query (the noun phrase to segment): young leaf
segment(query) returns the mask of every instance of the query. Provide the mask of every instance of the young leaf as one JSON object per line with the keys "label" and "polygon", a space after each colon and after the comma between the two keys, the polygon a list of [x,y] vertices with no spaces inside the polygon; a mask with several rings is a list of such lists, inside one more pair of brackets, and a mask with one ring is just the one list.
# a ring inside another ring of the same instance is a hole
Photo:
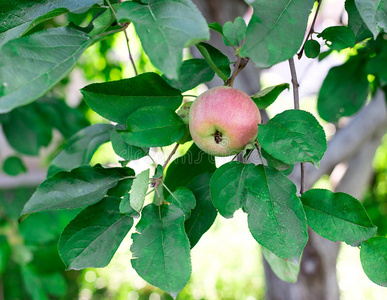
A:
{"label": "young leaf", "polygon": [[78,208],[85,207],[94,204],[102,199],[110,188],[116,186],[119,181],[134,175],[134,171],[129,168],[103,168],[98,165],[93,167],[89,166],[82,166],[75,169],[70,172],[60,172],[48,178],[40,185],[32,196],[25,205],[21,214],[22,215],[43,211]]}
{"label": "young leaf", "polygon": [[166,291],[174,297],[182,290],[191,276],[190,245],[187,236],[184,230],[184,212],[172,204],[168,205],[164,204],[160,206],[150,204],[145,206],[142,212],[142,216],[136,227],[137,232],[132,235],[133,242],[131,249],[133,254],[132,265],[139,275],[149,283]]}
{"label": "young leaf", "polygon": [[102,116],[112,121],[125,125],[128,117],[136,110],[143,107],[158,105],[162,105],[175,111],[181,104],[183,98],[180,91],[170,86],[156,73],[144,73],[132,78],[102,83],[91,84],[80,90],[90,108]]}
{"label": "young leaf", "polygon": [[60,238],[58,245],[58,249],[61,257],[66,266],[66,269],[73,269],[77,270],[89,267],[96,268],[101,268],[107,266],[124,238],[133,224],[133,220],[130,216],[120,214],[119,209],[120,198],[112,197],[107,197],[98,203],[85,209],[73,220],[68,225],[64,230]]}
{"label": "young leaf", "polygon": [[43,95],[69,72],[74,66],[79,58],[87,48],[92,44],[93,40],[83,32],[73,29],[62,27],[60,28],[54,28],[32,34],[28,36],[9,41],[0,50],[0,84],[3,88],[0,91],[0,113],[5,113],[17,107],[22,106],[31,102]]}
{"label": "young leaf", "polygon": [[11,176],[16,176],[22,173],[26,173],[28,171],[27,170],[21,159],[17,156],[10,156],[4,161],[3,165],[3,169],[5,173]]}
{"label": "young leaf", "polygon": [[251,96],[252,100],[255,102],[259,109],[265,109],[270,106],[285,89],[289,89],[289,84],[285,83],[266,88],[255,94]]}
{"label": "young leaf", "polygon": [[239,54],[243,57],[250,57],[257,67],[267,68],[292,57],[300,47],[303,41],[309,15],[315,1],[313,0],[279,0],[275,1],[267,0],[253,0],[248,3],[254,8],[254,12],[247,29],[246,36],[246,40]]}
{"label": "young leaf", "polygon": [[272,119],[267,122],[267,124],[259,126],[258,140],[264,150],[275,158],[288,164],[293,164],[301,162],[310,162],[317,166],[325,153],[327,146],[325,134],[323,129],[313,115],[305,111],[299,110],[289,110],[277,115]]}
{"label": "young leaf", "polygon": [[349,27],[343,26],[333,26],[325,29],[316,37],[320,37],[327,41],[325,43],[330,49],[339,51],[349,47],[354,47],[356,42],[356,38],[353,32]]}
{"label": "young leaf", "polygon": [[244,180],[254,168],[254,164],[246,164],[235,161],[223,165],[215,171],[215,172],[212,176],[210,183],[211,191],[211,197],[213,204],[221,215],[227,218],[233,217],[234,212],[240,208],[245,204],[247,193]]}
{"label": "young leaf", "polygon": [[143,206],[145,198],[146,193],[148,189],[149,183],[149,169],[147,169],[136,176],[136,177],[133,181],[132,187],[130,193],[130,206],[138,212],[140,212]]}
{"label": "young leaf", "polygon": [[223,34],[223,30],[221,25],[217,22],[213,22],[213,23],[208,24],[208,27],[213,30],[221,34],[222,36]]}
{"label": "young leaf", "polygon": [[171,162],[167,169],[164,182],[167,187],[172,191],[179,187],[186,186],[197,176],[204,173],[208,172],[212,172],[216,170],[215,162],[215,158],[209,155],[201,150],[194,144],[192,144],[188,151],[182,156],[178,158]]}
{"label": "young leaf", "polygon": [[124,2],[120,7],[117,13],[118,23],[133,22],[137,33],[144,49],[154,66],[159,69],[170,78],[176,79],[178,75],[178,70],[182,60],[182,52],[183,48],[191,46],[201,41],[209,39],[209,30],[205,20],[195,5],[189,0],[181,0],[177,1],[171,0],[156,0],[150,1],[146,4],[134,2]]}
{"label": "young leaf", "polygon": [[297,281],[297,278],[299,273],[300,267],[300,263],[296,263],[288,261],[275,255],[275,254],[264,247],[261,247],[261,250],[264,257],[277,277],[284,281],[291,282],[293,283]]}
{"label": "young leaf", "polygon": [[356,56],[351,58],[345,63],[343,65],[331,68],[322,85],[318,97],[317,107],[320,117],[329,122],[337,122],[342,116],[350,116],[357,112],[363,105],[367,98],[369,86],[369,84],[365,70],[364,60]]}
{"label": "young leaf", "polygon": [[234,20],[234,24],[230,21],[226,22],[223,26],[223,33],[225,40],[226,45],[230,45],[227,43],[231,43],[232,46],[239,46],[240,44],[243,40],[245,36],[247,27],[245,22],[243,18],[242,17],[238,17]]}
{"label": "young leaf", "polygon": [[128,128],[124,131],[119,131],[121,137],[124,142],[140,147],[153,147],[166,146],[178,141],[179,139],[183,137],[185,125],[179,116],[172,110],[163,106],[153,106],[149,107],[144,107],[137,110],[128,117]]}
{"label": "young leaf", "polygon": [[191,210],[195,207],[196,203],[195,197],[193,193],[187,188],[183,187],[176,189],[171,196],[170,194],[166,200],[169,203],[173,204],[184,212],[185,216],[185,220],[189,219],[189,218],[191,214]]}
{"label": "young leaf", "polygon": [[380,286],[387,287],[387,239],[384,237],[373,237],[361,243],[360,257],[363,269],[369,279]]}
{"label": "young leaf", "polygon": [[0,26],[0,46],[9,40],[16,38],[20,36],[42,22],[68,12],[79,13],[85,11],[94,4],[103,4],[103,0],[85,0],[81,1],[65,0],[35,0],[13,1],[2,0],[0,3],[0,14],[2,17],[2,22]]}
{"label": "young leaf", "polygon": [[200,174],[191,180],[187,186],[193,193],[196,200],[196,204],[195,208],[191,211],[191,215],[189,219],[185,221],[185,230],[189,239],[191,247],[192,248],[196,245],[205,232],[211,227],[215,220],[217,215],[217,212],[211,201],[210,189],[210,185],[209,185],[212,174],[211,172],[207,172]]}
{"label": "young leaf", "polygon": [[48,172],[48,176],[51,176],[61,171],[69,171],[75,168],[89,163],[99,146],[109,141],[110,135],[114,127],[112,124],[95,124],[83,129],[70,138],[67,144],[64,148],[51,162]]}
{"label": "young leaf", "polygon": [[116,130],[112,130],[114,131],[111,131],[110,139],[112,144],[113,149],[117,155],[124,159],[128,161],[136,160],[141,158],[147,155],[149,151],[149,148],[143,148],[128,144],[122,139],[121,134]]}
{"label": "young leaf", "polygon": [[355,3],[360,15],[367,26],[372,33],[375,40],[378,35],[381,31],[387,32],[387,17],[386,13],[387,9],[387,2],[383,1],[375,0],[356,0]]}
{"label": "young leaf", "polygon": [[356,38],[356,42],[359,42],[365,39],[369,38],[373,36],[371,32],[366,25],[360,15],[355,3],[355,0],[346,0],[345,3],[345,8],[348,14],[348,27],[351,28],[354,33]]}
{"label": "young leaf", "polygon": [[279,257],[294,263],[298,263],[304,247],[308,238],[305,214],[300,199],[295,195],[296,191],[296,186],[284,175],[261,165],[257,165],[245,180],[245,184],[248,191],[246,203],[244,209],[248,214],[248,226],[253,237],[263,246]]}
{"label": "young leaf", "polygon": [[319,56],[320,52],[320,43],[315,40],[309,40],[305,42],[304,49],[305,55],[309,58],[313,59]]}
{"label": "young leaf", "polygon": [[231,73],[230,64],[230,62],[226,55],[225,55],[217,49],[209,44],[205,43],[200,43],[196,45],[197,48],[203,56],[206,61],[211,68],[223,81],[227,81],[227,80]]}
{"label": "young leaf", "polygon": [[164,80],[173,87],[183,92],[190,90],[202,83],[206,82],[211,81],[215,73],[204,59],[191,59],[183,61],[183,62],[179,69],[177,79],[169,79],[165,76],[162,76]]}
{"label": "young leaf", "polygon": [[343,241],[352,246],[357,246],[363,241],[375,235],[377,228],[373,225],[362,204],[356,198],[344,193],[334,193],[328,190],[320,189],[313,189],[302,194],[301,199],[303,203],[309,226],[317,233],[323,237],[332,241]]}

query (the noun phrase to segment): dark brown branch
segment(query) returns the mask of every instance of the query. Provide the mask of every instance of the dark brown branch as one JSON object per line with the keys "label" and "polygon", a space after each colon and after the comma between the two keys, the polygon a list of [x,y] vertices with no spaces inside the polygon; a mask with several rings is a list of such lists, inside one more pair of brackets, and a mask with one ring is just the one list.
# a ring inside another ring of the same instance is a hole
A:
{"label": "dark brown branch", "polygon": [[[298,110],[299,108],[300,110],[299,103],[299,92],[298,87],[299,89],[299,84],[297,78],[296,70],[294,62],[294,58],[292,57],[289,61],[290,70],[291,76],[291,80],[293,88],[294,108]],[[301,169],[301,181],[300,194],[304,193],[306,188],[305,179],[306,174],[305,169],[305,163],[301,163],[300,167]]]}
{"label": "dark brown branch", "polygon": [[305,44],[309,39],[314,32],[315,32],[314,29],[315,23],[317,19],[318,14],[321,6],[322,0],[318,0],[318,5],[309,31],[302,46],[302,47],[298,53],[297,52],[298,59],[301,59],[302,56],[304,51]]}
{"label": "dark brown branch", "polygon": [[226,81],[226,85],[232,87],[235,79],[238,74],[245,68],[249,60],[249,58],[241,58],[239,55],[232,74],[228,80]]}

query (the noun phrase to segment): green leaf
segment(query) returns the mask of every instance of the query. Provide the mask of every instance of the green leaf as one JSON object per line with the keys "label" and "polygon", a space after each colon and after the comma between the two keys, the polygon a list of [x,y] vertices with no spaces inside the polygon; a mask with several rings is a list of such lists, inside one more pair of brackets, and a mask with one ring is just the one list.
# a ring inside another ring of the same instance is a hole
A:
{"label": "green leaf", "polygon": [[91,84],[80,90],[90,108],[102,116],[110,120],[124,125],[131,114],[138,109],[144,107],[158,105],[162,105],[175,111],[181,104],[183,98],[180,91],[170,86],[156,73],[144,73],[132,78],[102,83]]}
{"label": "green leaf", "polygon": [[195,208],[191,211],[191,215],[189,219],[185,221],[185,230],[190,242],[191,248],[193,248],[204,234],[211,227],[215,220],[217,215],[217,212],[211,201],[210,188],[210,181],[212,174],[211,172],[206,172],[196,176],[196,177],[191,180],[187,186],[193,193],[196,200],[196,204]]}
{"label": "green leaf", "polygon": [[387,2],[379,0],[356,0],[355,3],[360,15],[367,26],[372,33],[375,40],[378,35],[381,31],[387,32],[387,13],[386,15],[387,7]]}
{"label": "green leaf", "polygon": [[245,186],[245,179],[254,168],[254,164],[245,164],[241,162],[233,161],[219,167],[212,176],[210,183],[211,191],[211,197],[213,204],[221,215],[227,218],[233,217],[234,212],[245,205],[247,193],[247,190]]}
{"label": "green leaf", "polygon": [[242,17],[238,17],[234,20],[234,24],[230,21],[226,22],[223,26],[223,34],[225,39],[226,45],[230,46],[229,45],[230,42],[232,46],[239,46],[240,44],[243,40],[245,36],[247,27],[245,22],[243,18]]}
{"label": "green leaf", "polygon": [[373,36],[371,32],[366,25],[360,15],[355,3],[355,0],[346,0],[345,3],[345,8],[348,14],[348,27],[351,28],[356,38],[356,42],[359,42],[365,39],[369,38]]}
{"label": "green leaf", "polygon": [[75,169],[70,172],[60,172],[48,178],[40,185],[32,196],[25,205],[21,214],[22,216],[26,214],[44,211],[79,208],[88,206],[94,204],[102,199],[110,188],[116,186],[119,181],[134,175],[134,171],[129,168],[103,168],[98,165],[93,167],[89,166],[82,166]]}
{"label": "green leaf", "polygon": [[68,12],[76,13],[80,13],[87,10],[90,7],[95,4],[103,4],[103,0],[84,0],[80,1],[68,0],[20,0],[16,1],[0,0],[0,13],[2,21],[0,25],[0,46],[9,40],[16,38],[20,36],[42,22]]}
{"label": "green leaf", "polygon": [[0,276],[3,275],[7,267],[11,254],[11,248],[5,235],[0,235]]}
{"label": "green leaf", "polygon": [[20,158],[16,156],[9,156],[11,157],[7,157],[3,164],[3,169],[5,173],[11,176],[16,176],[20,174],[28,172],[25,166]]}
{"label": "green leaf", "polygon": [[25,264],[21,266],[21,276],[23,281],[23,285],[27,293],[30,297],[31,299],[36,300],[48,300],[49,298],[46,291],[43,286],[33,265],[29,264]]}
{"label": "green leaf", "polygon": [[174,205],[183,211],[185,215],[185,220],[189,219],[189,218],[191,214],[191,210],[195,207],[196,203],[195,197],[191,190],[185,187],[181,187],[177,189],[172,193],[172,194],[167,197],[166,201]]}
{"label": "green leaf", "polygon": [[112,197],[107,197],[98,203],[85,209],[73,220],[68,225],[64,230],[60,238],[58,245],[59,252],[65,264],[67,269],[73,269],[77,270],[89,267],[95,268],[99,268],[107,266],[124,238],[133,224],[133,219],[126,215],[121,215],[119,209],[120,198]]}
{"label": "green leaf", "polygon": [[296,186],[284,175],[280,172],[274,171],[261,165],[257,165],[245,180],[245,184],[248,191],[246,203],[244,208],[248,215],[248,226],[253,237],[263,246],[279,257],[294,263],[298,263],[304,247],[308,238],[305,214],[300,199],[295,195],[296,191]]}
{"label": "green leaf", "polygon": [[305,55],[309,58],[313,59],[319,56],[320,52],[320,43],[315,40],[309,40],[305,42],[304,49]]}
{"label": "green leaf", "polygon": [[319,34],[316,36],[325,39],[326,40],[325,44],[330,48],[333,50],[335,50],[339,51],[349,47],[354,47],[356,42],[356,38],[354,33],[349,27],[343,26],[333,26],[325,29]]}
{"label": "green leaf", "polygon": [[147,169],[136,176],[136,177],[133,181],[132,187],[130,193],[130,206],[138,212],[140,212],[143,206],[145,198],[146,193],[148,189],[149,183],[149,169]]}
{"label": "green leaf", "polygon": [[284,83],[278,85],[266,88],[255,94],[251,96],[252,100],[255,102],[259,109],[265,109],[270,106],[285,89],[289,89],[289,85],[288,83]]}
{"label": "green leaf", "polygon": [[261,247],[262,253],[264,257],[277,277],[284,281],[295,283],[297,280],[300,268],[300,264],[288,261],[275,255],[274,253],[263,247]]}
{"label": "green leaf", "polygon": [[342,116],[350,116],[357,112],[363,105],[367,98],[369,86],[369,84],[365,70],[365,62],[363,59],[356,57],[352,57],[345,63],[343,65],[331,68],[326,77],[322,85],[319,93],[317,106],[320,117],[329,122],[337,122]]}
{"label": "green leaf", "polygon": [[247,28],[246,36],[246,40],[239,54],[243,57],[250,57],[257,67],[267,68],[292,57],[298,50],[302,44],[305,33],[309,15],[315,1],[313,0],[279,0],[275,1],[267,0],[256,0],[248,2],[254,9],[253,15]]}
{"label": "green leaf", "polygon": [[206,82],[211,81],[215,73],[204,59],[191,59],[183,61],[183,62],[179,69],[177,79],[169,79],[165,76],[162,77],[168,84],[177,89],[183,92],[190,90],[202,83]]}
{"label": "green leaf", "polygon": [[161,70],[167,77],[176,79],[178,75],[178,70],[182,60],[182,52],[183,48],[191,46],[203,40],[209,40],[209,30],[205,20],[195,5],[189,0],[153,0],[145,4],[134,2],[124,2],[120,7],[117,13],[118,23],[133,22],[137,33],[144,49],[154,66]]}
{"label": "green leaf", "polygon": [[203,56],[206,61],[211,68],[223,81],[227,81],[231,73],[230,64],[230,62],[227,56],[217,49],[209,44],[205,43],[200,43],[196,45],[197,48]]}
{"label": "green leaf", "polygon": [[48,176],[51,176],[61,171],[69,171],[75,168],[89,163],[97,149],[103,144],[109,141],[110,135],[114,127],[112,124],[95,124],[83,129],[70,138],[67,144],[64,148],[51,162],[48,172]]}
{"label": "green leaf", "polygon": [[121,137],[124,142],[140,147],[153,147],[166,146],[178,141],[179,139],[183,137],[185,125],[179,116],[172,110],[164,106],[151,106],[149,107],[144,107],[137,110],[128,118],[128,128],[124,131],[119,131]]}
{"label": "green leaf", "polygon": [[[92,37],[96,37],[96,36],[105,32],[109,30],[117,29],[119,27],[117,26],[112,26],[113,23],[116,23],[116,19],[112,9],[108,8],[106,10],[95,19],[92,21],[93,29],[88,33]],[[120,5],[120,3],[115,3],[117,4],[112,4],[113,11],[117,11]]]}
{"label": "green leaf", "polygon": [[372,74],[376,76],[377,76],[378,81],[379,79],[382,86],[383,85],[387,84],[387,68],[385,68],[385,66],[387,62],[387,42],[385,41],[384,41],[380,49],[381,50],[374,54],[376,54],[376,55],[369,59],[366,66],[366,71],[368,74]]}
{"label": "green leaf", "polygon": [[387,287],[387,239],[384,237],[374,237],[362,242],[361,245],[360,257],[363,269],[369,279],[380,286]]}
{"label": "green leaf", "polygon": [[184,288],[190,277],[191,273],[190,250],[190,245],[184,229],[184,213],[178,208],[172,204],[157,206],[153,204],[146,205],[142,212],[142,216],[136,227],[137,233],[132,234],[133,243],[130,250],[133,254],[132,265],[139,275],[149,283],[166,291],[174,297]]}
{"label": "green leaf", "polygon": [[208,24],[208,27],[213,30],[221,34],[222,36],[223,34],[223,29],[221,25],[217,22],[213,22],[213,23]]}
{"label": "green leaf", "polygon": [[130,161],[139,159],[147,155],[149,151],[149,148],[143,148],[128,144],[123,140],[121,135],[117,130],[113,130],[111,133],[110,139],[111,139],[112,146],[116,154],[125,160]]}
{"label": "green leaf", "polygon": [[352,246],[358,246],[363,241],[375,235],[377,228],[373,225],[362,204],[356,198],[344,193],[334,193],[328,190],[320,189],[313,189],[303,193],[301,199],[303,203],[309,226],[317,233],[323,237],[332,241],[343,241]]}
{"label": "green leaf", "polygon": [[264,150],[275,158],[288,164],[293,164],[301,162],[310,162],[319,167],[319,162],[322,158],[327,148],[327,144],[325,134],[323,129],[313,115],[305,111],[299,110],[288,110],[277,115],[272,119],[267,122],[267,124],[259,126],[258,140]]}
{"label": "green leaf", "polygon": [[74,66],[79,58],[87,48],[92,44],[93,40],[83,32],[73,29],[62,27],[38,32],[28,36],[9,41],[0,50],[0,94],[0,113],[8,112],[17,107],[30,103],[43,95],[66,75]]}
{"label": "green leaf", "polygon": [[167,187],[172,191],[179,187],[186,186],[197,176],[204,173],[208,172],[212,172],[216,170],[215,161],[215,157],[207,154],[201,150],[194,144],[192,144],[188,151],[182,156],[178,158],[171,162],[167,169],[164,182]]}

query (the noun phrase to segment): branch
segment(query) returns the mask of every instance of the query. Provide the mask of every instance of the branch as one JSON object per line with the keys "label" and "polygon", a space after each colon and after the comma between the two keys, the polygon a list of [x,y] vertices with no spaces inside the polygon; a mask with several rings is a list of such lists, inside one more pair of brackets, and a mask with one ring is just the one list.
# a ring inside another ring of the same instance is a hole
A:
{"label": "branch", "polygon": [[249,58],[241,58],[238,54],[237,58],[238,57],[235,67],[232,74],[228,80],[226,81],[226,85],[232,87],[235,79],[238,74],[245,68],[249,60]]}
{"label": "branch", "polygon": [[302,47],[298,53],[297,52],[298,59],[301,59],[302,55],[304,51],[304,47],[307,40],[308,41],[310,36],[315,32],[314,29],[315,23],[317,19],[317,16],[319,12],[321,6],[322,0],[318,0],[318,4],[315,15],[313,20],[309,31],[302,46]]}
{"label": "branch", "polygon": [[[289,63],[291,75],[291,79],[293,88],[294,108],[299,111],[299,90],[298,92],[299,84],[297,78],[296,70],[293,57],[289,59]],[[301,177],[300,188],[300,194],[304,193],[306,189],[305,181],[306,175],[305,167],[305,163],[301,163],[300,166]]]}

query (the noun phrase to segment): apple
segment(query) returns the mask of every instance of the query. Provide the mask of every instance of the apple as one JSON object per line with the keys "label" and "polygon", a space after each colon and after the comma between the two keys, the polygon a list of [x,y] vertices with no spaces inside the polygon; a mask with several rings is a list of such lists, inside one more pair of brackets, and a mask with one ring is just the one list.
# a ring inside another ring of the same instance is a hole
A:
{"label": "apple", "polygon": [[226,156],[233,155],[243,150],[246,146],[254,141],[258,132],[258,125],[261,121],[260,111],[252,99],[244,92],[235,88],[222,86],[210,89],[199,96],[193,103],[190,109],[189,116],[189,127],[192,138],[199,148],[208,153],[217,156]]}

